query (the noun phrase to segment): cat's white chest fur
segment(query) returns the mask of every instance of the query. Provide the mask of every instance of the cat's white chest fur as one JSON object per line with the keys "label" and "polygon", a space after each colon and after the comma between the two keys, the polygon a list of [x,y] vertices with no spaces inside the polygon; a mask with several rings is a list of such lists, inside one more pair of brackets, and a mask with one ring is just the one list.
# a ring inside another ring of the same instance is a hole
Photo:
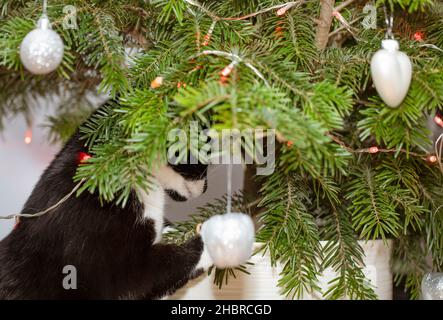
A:
{"label": "cat's white chest fur", "polygon": [[149,219],[153,221],[156,235],[155,237],[154,244],[160,242],[162,237],[162,232],[164,221],[165,190],[159,185],[157,181],[155,181],[152,183],[148,192],[140,191],[140,199],[143,203],[144,206],[143,219]]}

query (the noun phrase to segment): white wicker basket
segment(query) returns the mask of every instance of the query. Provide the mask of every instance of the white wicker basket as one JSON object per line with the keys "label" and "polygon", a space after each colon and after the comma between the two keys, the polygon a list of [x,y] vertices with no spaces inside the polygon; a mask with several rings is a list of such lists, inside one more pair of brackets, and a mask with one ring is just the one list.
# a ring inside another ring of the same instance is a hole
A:
{"label": "white wicker basket", "polygon": [[[280,300],[286,298],[280,294],[280,289],[277,285],[280,271],[279,267],[274,268],[270,266],[270,260],[268,255],[263,256],[257,255],[250,260],[255,264],[247,269],[251,272],[251,276],[240,272],[236,272],[237,278],[231,277],[227,284],[221,290],[213,284],[213,275],[209,276],[203,275],[192,281],[186,286],[178,291],[167,299],[211,300],[225,300],[229,299],[236,300],[248,299],[255,300]],[[381,240],[375,240],[361,243],[365,253],[364,261],[366,266],[364,270],[365,275],[371,282],[379,299],[387,300],[392,299],[392,276],[389,263],[390,257],[390,245],[386,246]],[[336,276],[332,270],[326,270],[320,279],[319,283],[322,290],[326,290],[328,286],[328,282]],[[303,299],[322,299],[321,295],[317,296],[307,295]]]}

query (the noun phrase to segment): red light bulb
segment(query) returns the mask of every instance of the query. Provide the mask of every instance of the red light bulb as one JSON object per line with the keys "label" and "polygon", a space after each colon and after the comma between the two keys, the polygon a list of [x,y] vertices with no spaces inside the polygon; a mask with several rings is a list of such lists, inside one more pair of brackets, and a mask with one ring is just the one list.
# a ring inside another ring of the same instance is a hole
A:
{"label": "red light bulb", "polygon": [[418,31],[414,33],[413,38],[417,41],[423,41],[424,37],[424,36],[423,32]]}
{"label": "red light bulb", "polygon": [[78,155],[78,163],[81,163],[86,161],[91,158],[91,157],[92,156],[87,153],[83,152],[79,152]]}

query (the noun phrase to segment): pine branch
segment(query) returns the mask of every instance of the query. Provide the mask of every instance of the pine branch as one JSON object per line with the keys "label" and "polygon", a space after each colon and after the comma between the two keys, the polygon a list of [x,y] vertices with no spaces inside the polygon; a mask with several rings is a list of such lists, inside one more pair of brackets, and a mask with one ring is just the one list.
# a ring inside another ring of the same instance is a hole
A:
{"label": "pine branch", "polygon": [[354,173],[355,178],[349,182],[349,192],[345,197],[351,201],[349,208],[352,214],[353,226],[360,233],[361,237],[368,239],[376,239],[380,237],[385,241],[389,235],[397,236],[400,227],[399,216],[389,196],[389,192],[387,188],[381,189],[373,171],[369,168],[361,168],[359,172]]}
{"label": "pine branch", "polygon": [[320,252],[319,234],[313,216],[307,212],[306,202],[309,198],[304,188],[302,180],[294,174],[286,175],[281,172],[277,172],[267,178],[261,191],[263,199],[259,206],[263,206],[266,210],[260,220],[264,224],[257,235],[257,240],[264,243],[263,252],[269,251],[272,264],[279,262],[283,267],[279,284],[282,288],[284,294],[292,298],[301,298],[306,292],[319,291],[317,280],[319,269],[318,259]]}
{"label": "pine branch", "polygon": [[371,287],[362,270],[364,252],[357,240],[345,210],[340,212],[332,208],[332,215],[326,219],[324,234],[325,239],[329,240],[323,250],[323,255],[325,258],[322,265],[322,271],[330,267],[339,275],[329,282],[329,288],[323,295],[328,299],[339,299],[343,298],[358,299],[376,299],[376,295]]}
{"label": "pine branch", "polygon": [[[98,193],[103,201],[115,200],[123,205],[136,188],[149,188],[149,168],[164,160],[169,129],[188,128],[190,121],[196,120],[215,129],[275,129],[278,165],[275,176],[269,177],[261,193],[264,198],[262,219],[264,226],[260,233],[275,261],[283,262],[284,269],[280,283],[287,294],[298,296],[314,287],[321,268],[316,258],[323,254],[338,275],[326,297],[337,298],[347,295],[359,298],[373,298],[361,272],[361,252],[356,240],[360,238],[397,237],[402,270],[396,276],[405,278],[414,295],[418,295],[421,275],[432,268],[420,262],[425,254],[432,255],[433,269],[441,272],[443,240],[441,209],[442,172],[439,165],[432,166],[426,162],[431,149],[426,122],[427,117],[443,107],[443,62],[441,58],[443,13],[440,2],[425,0],[395,0],[377,1],[377,7],[385,3],[394,10],[396,21],[396,37],[414,64],[413,80],[406,100],[396,109],[388,108],[373,90],[369,69],[370,59],[384,36],[384,25],[380,23],[377,30],[366,30],[358,23],[352,26],[356,38],[334,42],[334,48],[327,47],[331,28],[341,30],[332,17],[336,9],[350,22],[361,16],[361,1],[216,1],[159,0],[148,2],[134,0],[102,1],[76,1],[78,30],[63,30],[63,7],[73,1],[52,0],[47,11],[55,29],[62,37],[66,47],[64,60],[57,72],[44,76],[34,76],[23,69],[17,50],[24,36],[33,28],[42,8],[29,1],[0,0],[0,124],[6,124],[8,118],[22,113],[31,122],[31,113],[41,109],[43,99],[54,95],[63,98],[55,116],[48,119],[52,139],[67,138],[92,109],[85,96],[100,89],[120,98],[97,111],[80,131],[94,158],[79,168],[76,179],[85,179],[84,189]],[[327,249],[318,247],[319,236],[333,241]],[[410,40],[416,30],[423,31],[425,41]],[[234,60],[235,64],[231,73],[223,77],[219,74]],[[136,47],[137,55],[128,60],[125,49]],[[161,87],[151,88],[151,82],[158,77],[164,78]],[[216,274],[219,283],[231,275],[229,271]],[[253,153],[247,143],[243,143],[246,152]],[[378,153],[369,152],[377,144]]]}

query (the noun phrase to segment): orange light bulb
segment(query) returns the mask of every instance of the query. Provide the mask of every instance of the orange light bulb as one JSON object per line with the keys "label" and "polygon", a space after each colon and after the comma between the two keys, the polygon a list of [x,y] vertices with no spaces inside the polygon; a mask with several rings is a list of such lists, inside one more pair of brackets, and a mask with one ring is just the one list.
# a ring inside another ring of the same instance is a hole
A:
{"label": "orange light bulb", "polygon": [[276,16],[281,16],[285,14],[287,10],[287,8],[285,7],[281,7],[283,8],[278,9],[276,13],[278,15]]}
{"label": "orange light bulb", "polygon": [[25,133],[24,143],[26,144],[30,144],[32,141],[32,131],[31,129],[27,129]]}
{"label": "orange light bulb", "polygon": [[369,151],[371,154],[375,154],[379,152],[379,148],[375,146],[374,146],[370,148],[369,147]]}
{"label": "orange light bulb", "polygon": [[432,155],[428,157],[429,162],[434,163],[436,163],[438,160],[437,156],[433,155]]}
{"label": "orange light bulb", "polygon": [[434,122],[438,125],[442,127],[443,127],[443,119],[437,115],[434,117]]}

